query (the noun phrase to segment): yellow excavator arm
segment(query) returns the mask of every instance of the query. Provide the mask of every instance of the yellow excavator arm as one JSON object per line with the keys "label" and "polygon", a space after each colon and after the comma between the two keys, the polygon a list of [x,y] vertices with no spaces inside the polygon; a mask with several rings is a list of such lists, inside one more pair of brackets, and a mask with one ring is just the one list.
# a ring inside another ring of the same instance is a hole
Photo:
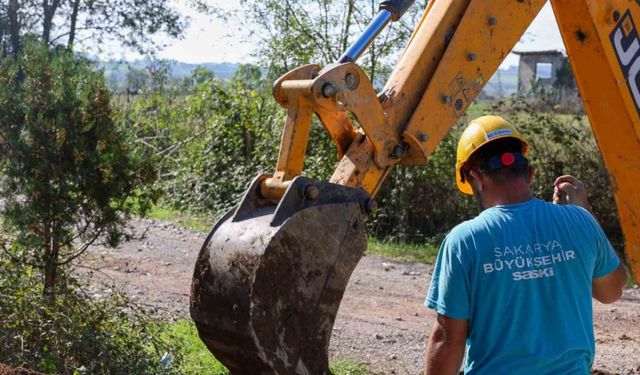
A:
{"label": "yellow excavator arm", "polygon": [[[423,165],[445,135],[474,100],[543,6],[546,0],[431,0],[397,65],[380,94],[375,91],[367,76],[355,61],[387,23],[399,19],[414,1],[383,1],[380,13],[337,63],[324,67],[309,65],[294,69],[274,84],[274,99],[288,111],[275,173],[256,177],[242,201],[215,225],[200,253],[192,284],[191,313],[206,346],[235,374],[328,374],[327,351],[333,323],[349,277],[367,246],[363,218],[376,207],[373,199],[390,170],[396,164]],[[627,0],[551,0],[583,102],[610,176],[625,240],[625,254],[636,283],[640,281],[640,194],[636,188],[640,181],[640,37],[634,21],[640,20],[640,2]],[[336,144],[341,159],[330,181],[317,181],[302,176],[312,116],[317,116]],[[359,128],[353,124],[351,115],[357,120]]]}

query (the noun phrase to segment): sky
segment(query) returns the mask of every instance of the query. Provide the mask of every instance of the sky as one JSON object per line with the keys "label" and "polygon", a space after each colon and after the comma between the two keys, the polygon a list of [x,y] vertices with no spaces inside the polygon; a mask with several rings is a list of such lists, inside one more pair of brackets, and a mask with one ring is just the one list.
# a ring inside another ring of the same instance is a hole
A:
{"label": "sky", "polygon": [[[242,26],[225,23],[216,16],[199,13],[187,5],[184,0],[172,0],[177,10],[190,19],[190,26],[186,31],[183,39],[168,42],[169,45],[159,52],[160,57],[189,63],[222,62],[247,63],[255,60],[251,54],[256,45],[246,41],[249,37],[249,31]],[[228,11],[240,9],[239,0],[206,0],[205,2],[212,8]]]}
{"label": "sky", "polygon": [[[183,40],[163,41],[168,45],[160,51],[159,56],[164,58],[191,63],[218,62],[252,62],[256,59],[251,56],[254,46],[248,39],[248,31],[240,25],[232,25],[224,22],[214,16],[200,14],[186,4],[184,0],[172,0],[179,11],[191,19],[190,26],[185,33]],[[543,50],[556,49],[565,50],[550,4],[547,3],[514,49],[520,51]],[[239,9],[238,0],[206,0],[211,7],[228,10]],[[511,65],[517,65],[518,57],[512,54],[506,60],[501,67],[505,68]]]}

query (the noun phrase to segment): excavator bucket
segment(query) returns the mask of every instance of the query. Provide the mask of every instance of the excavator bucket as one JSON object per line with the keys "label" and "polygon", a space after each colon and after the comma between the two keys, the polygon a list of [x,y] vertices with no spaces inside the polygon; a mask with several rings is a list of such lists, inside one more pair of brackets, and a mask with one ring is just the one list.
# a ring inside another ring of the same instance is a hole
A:
{"label": "excavator bucket", "polygon": [[259,185],[269,176],[259,176],[252,183],[239,206],[229,212],[216,223],[202,248],[197,261],[191,291],[191,315],[196,324],[200,337],[214,355],[234,374],[330,374],[328,363],[328,346],[334,321],[350,275],[366,249],[364,218],[371,201],[368,194],[362,190],[300,177],[294,179],[277,205],[259,195]]}

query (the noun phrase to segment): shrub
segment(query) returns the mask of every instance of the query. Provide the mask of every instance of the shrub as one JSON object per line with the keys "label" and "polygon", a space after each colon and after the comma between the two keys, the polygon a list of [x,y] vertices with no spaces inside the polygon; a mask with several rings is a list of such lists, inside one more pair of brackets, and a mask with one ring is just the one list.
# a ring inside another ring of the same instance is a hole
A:
{"label": "shrub", "polygon": [[[545,112],[519,97],[494,104],[476,103],[442,140],[425,167],[395,167],[379,192],[378,199],[380,208],[369,220],[370,232],[380,239],[435,244],[455,225],[476,215],[479,211],[475,201],[457,190],[454,178],[455,157],[458,138],[470,119],[488,113],[502,114],[519,128],[531,142],[531,159],[537,170],[533,191],[537,197],[549,200],[553,191],[552,182],[562,173],[574,174],[586,183],[596,215],[614,243],[621,245],[621,234],[607,174],[585,116],[581,114],[563,114],[552,108]],[[248,182],[261,171],[272,172],[275,165],[285,111],[275,106],[269,92],[253,78],[249,85],[237,79],[227,83],[217,81],[201,83],[195,94],[180,97],[156,99],[163,104],[153,104],[155,99],[142,99],[134,106],[131,116],[135,128],[148,129],[153,122],[158,129],[151,133],[168,132],[159,139],[172,139],[173,144],[182,145],[172,149],[171,161],[163,165],[161,185],[165,194],[164,201],[176,209],[196,211],[218,216],[238,202]],[[335,147],[319,124],[313,126],[304,170],[308,177],[328,179],[336,166]],[[199,135],[187,144],[179,143],[193,134]]]}
{"label": "shrub", "polygon": [[162,373],[171,374],[173,370],[162,366],[160,359],[164,352],[173,350],[168,341],[159,339],[158,327],[145,312],[128,301],[126,297],[113,290],[106,290],[102,297],[67,277],[68,283],[59,287],[58,292],[54,298],[42,296],[42,281],[37,276],[37,270],[29,266],[12,263],[0,256],[0,299],[0,361],[16,366],[21,366],[48,373],[65,374],[150,374]]}
{"label": "shrub", "polygon": [[582,180],[585,184],[594,213],[614,247],[623,250],[623,238],[609,175],[592,132],[588,118],[582,114],[568,114],[540,111],[518,98],[497,103],[493,110],[499,113],[504,113],[531,143],[531,161],[536,170],[533,188],[534,195],[546,200],[551,200],[553,193],[553,183],[557,177],[563,174],[571,174]]}
{"label": "shrub", "polygon": [[144,148],[156,161],[157,172],[160,177],[158,187],[162,190],[164,203],[175,208],[200,212],[223,212],[232,206],[244,190],[246,185],[260,170],[268,165],[275,165],[273,149],[278,143],[275,134],[279,134],[279,129],[271,129],[277,122],[272,117],[281,116],[274,111],[275,105],[265,101],[253,90],[246,89],[241,86],[227,87],[223,82],[215,80],[199,84],[195,93],[186,95],[162,95],[158,94],[147,97],[139,97],[125,116],[138,141],[138,148]]}

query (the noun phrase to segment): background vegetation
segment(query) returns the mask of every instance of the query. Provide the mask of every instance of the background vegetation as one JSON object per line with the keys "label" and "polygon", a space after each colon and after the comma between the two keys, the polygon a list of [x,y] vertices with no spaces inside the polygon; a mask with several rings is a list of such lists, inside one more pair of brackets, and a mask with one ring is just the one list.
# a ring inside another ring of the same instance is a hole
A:
{"label": "background vegetation", "polygon": [[[238,201],[247,183],[261,171],[270,172],[274,167],[285,113],[273,103],[267,81],[257,72],[249,79],[239,74],[229,81],[211,80],[197,84],[193,93],[173,92],[137,97],[125,113],[130,129],[136,130],[140,146],[150,149],[152,154],[159,155],[157,187],[163,192],[161,202],[174,209],[217,217]],[[574,174],[586,183],[595,212],[610,238],[622,249],[621,234],[608,177],[585,115],[578,108],[572,113],[561,113],[548,107],[547,102],[515,97],[500,101],[475,103],[438,147],[425,167],[396,167],[385,183],[378,197],[380,208],[370,219],[370,233],[381,240],[438,243],[440,238],[457,223],[475,216],[479,212],[475,201],[457,191],[454,181],[455,150],[459,134],[471,118],[488,113],[501,113],[523,132],[531,144],[531,159],[537,171],[532,191],[540,198],[548,200],[552,197],[554,178],[564,173]],[[336,164],[335,148],[319,125],[315,124],[306,161],[306,175],[327,180]]]}

